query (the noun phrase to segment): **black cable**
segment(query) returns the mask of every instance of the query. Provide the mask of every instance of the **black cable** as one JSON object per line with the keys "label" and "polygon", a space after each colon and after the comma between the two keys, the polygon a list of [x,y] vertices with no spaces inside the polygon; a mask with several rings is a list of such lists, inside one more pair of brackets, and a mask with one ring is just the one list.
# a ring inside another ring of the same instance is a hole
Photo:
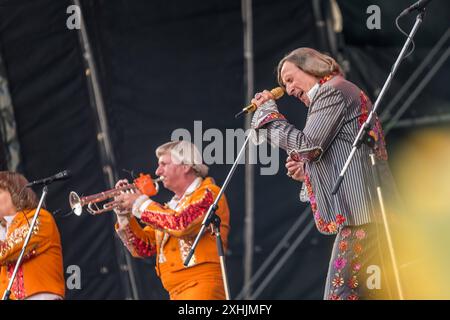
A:
{"label": "black cable", "polygon": [[130,175],[130,176],[132,180],[136,179],[137,176],[134,172],[134,170],[128,170],[123,168],[122,171]]}
{"label": "black cable", "polygon": [[404,35],[409,39],[411,40],[411,45],[412,43],[411,50],[402,58],[405,59],[410,55],[412,54],[415,49],[415,45],[414,41],[400,26],[398,21],[399,21],[400,16],[398,16],[395,21],[396,26],[400,32]]}

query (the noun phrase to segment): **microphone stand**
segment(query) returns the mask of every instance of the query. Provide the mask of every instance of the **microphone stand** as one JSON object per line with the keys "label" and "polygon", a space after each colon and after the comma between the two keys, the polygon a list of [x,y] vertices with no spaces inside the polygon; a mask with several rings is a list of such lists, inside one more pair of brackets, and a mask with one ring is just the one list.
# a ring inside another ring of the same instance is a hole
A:
{"label": "microphone stand", "polygon": [[[331,192],[335,196],[343,180],[346,172],[357,150],[364,143],[372,148],[375,142],[373,138],[369,135],[377,109],[386,91],[389,87],[398,68],[406,53],[406,51],[423,20],[425,12],[425,8],[421,8],[416,18],[415,23],[397,59],[394,64],[390,73],[384,84],[370,113],[367,119],[361,127],[355,139],[350,153]],[[375,181],[377,195],[380,206],[387,241],[390,257],[391,258],[398,295],[400,300],[404,300],[394,249],[387,219],[380,178],[379,178],[375,156],[372,150],[369,156],[372,168],[372,174]]]}
{"label": "microphone stand", "polygon": [[2,300],[9,300],[11,292],[11,289],[19,268],[22,262],[26,248],[32,235],[38,217],[46,196],[48,192],[48,188],[47,185],[44,185],[41,197],[34,215],[32,222],[25,240],[21,251],[16,263],[14,270],[8,285],[3,295]]}
{"label": "microphone stand", "polygon": [[218,207],[217,203],[218,203],[229,183],[237,167],[239,161],[242,156],[249,141],[254,131],[252,130],[248,135],[242,147],[219,192],[213,204],[209,208],[202,223],[201,229],[197,235],[195,240],[184,262],[184,266],[188,266],[189,262],[192,257],[200,239],[203,234],[205,229],[212,223],[212,228],[214,233],[216,237],[216,241],[220,262],[223,281],[226,298],[226,300],[230,300],[230,295],[226,270],[225,257],[224,255],[223,244],[220,234],[220,224],[221,222],[219,216],[215,213]]}
{"label": "microphone stand", "polygon": [[353,146],[351,152],[346,161],[333,188],[332,193],[334,195],[336,194],[344,178],[344,176],[353,158],[355,153],[362,143],[372,143],[369,135],[368,134],[371,128],[373,119],[377,109],[386,91],[389,87],[396,72],[403,58],[406,53],[406,51],[419,27],[422,22],[424,16],[425,10],[421,9],[420,13],[416,16],[416,21],[400,53],[396,61],[393,66],[391,71],[381,90],[373,107],[367,119],[360,129],[354,141]]}

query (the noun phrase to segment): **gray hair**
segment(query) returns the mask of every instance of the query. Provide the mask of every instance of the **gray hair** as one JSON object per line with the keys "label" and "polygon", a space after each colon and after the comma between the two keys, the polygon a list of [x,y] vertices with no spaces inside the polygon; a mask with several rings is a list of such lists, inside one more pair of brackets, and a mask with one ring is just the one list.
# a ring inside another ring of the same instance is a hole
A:
{"label": "gray hair", "polygon": [[183,140],[178,141],[172,141],[164,144],[160,146],[156,149],[156,155],[159,159],[164,154],[170,153],[173,163],[178,164],[182,164],[191,166],[197,176],[203,177],[207,176],[209,170],[208,166],[203,163],[201,154],[196,146],[190,142]]}
{"label": "gray hair", "polygon": [[331,57],[325,54],[323,54],[311,48],[303,47],[294,50],[288,54],[278,63],[277,72],[277,78],[278,82],[281,87],[286,88],[281,78],[281,71],[283,64],[287,61],[291,62],[306,73],[315,77],[320,78],[331,75],[338,74],[343,76],[344,74],[339,64]]}

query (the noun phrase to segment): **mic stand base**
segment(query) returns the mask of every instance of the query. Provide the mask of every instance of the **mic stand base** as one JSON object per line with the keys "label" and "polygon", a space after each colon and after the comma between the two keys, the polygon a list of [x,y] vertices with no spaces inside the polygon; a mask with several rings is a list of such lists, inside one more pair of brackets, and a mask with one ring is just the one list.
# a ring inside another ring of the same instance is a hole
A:
{"label": "mic stand base", "polygon": [[214,212],[212,215],[212,225],[211,223],[212,230],[216,238],[216,243],[220,262],[222,277],[224,288],[226,299],[226,300],[230,300],[230,294],[229,290],[228,279],[226,269],[226,265],[224,252],[223,243],[220,232],[220,227],[221,221],[219,216]]}

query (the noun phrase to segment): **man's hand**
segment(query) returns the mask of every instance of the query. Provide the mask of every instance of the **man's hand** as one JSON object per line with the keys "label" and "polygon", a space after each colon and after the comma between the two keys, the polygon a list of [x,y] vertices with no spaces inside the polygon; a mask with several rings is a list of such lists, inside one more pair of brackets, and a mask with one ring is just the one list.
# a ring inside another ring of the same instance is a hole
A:
{"label": "man's hand", "polygon": [[300,161],[294,161],[289,156],[286,160],[287,175],[293,179],[299,181],[304,181],[305,177],[304,168],[304,163]]}
{"label": "man's hand", "polygon": [[[116,214],[121,215],[128,215],[130,214],[132,210],[133,204],[138,197],[142,195],[142,193],[141,192],[137,190],[138,191],[133,191],[132,193],[128,191],[125,191],[119,195],[114,198],[114,201],[117,201],[118,204],[115,210]],[[121,180],[120,180],[116,183],[115,188],[119,188],[125,186],[129,184],[128,180],[124,179],[123,179]]]}
{"label": "man's hand", "polygon": [[140,192],[136,192],[138,193],[126,193],[122,194],[117,197],[116,196],[116,201],[119,201],[119,209],[122,211],[131,211],[134,203],[137,198],[142,195]]}
{"label": "man's hand", "polygon": [[264,103],[269,100],[274,99],[274,97],[273,95],[270,91],[266,90],[262,91],[264,92],[259,92],[255,94],[255,96],[251,101],[251,103],[254,103],[258,108]]}

